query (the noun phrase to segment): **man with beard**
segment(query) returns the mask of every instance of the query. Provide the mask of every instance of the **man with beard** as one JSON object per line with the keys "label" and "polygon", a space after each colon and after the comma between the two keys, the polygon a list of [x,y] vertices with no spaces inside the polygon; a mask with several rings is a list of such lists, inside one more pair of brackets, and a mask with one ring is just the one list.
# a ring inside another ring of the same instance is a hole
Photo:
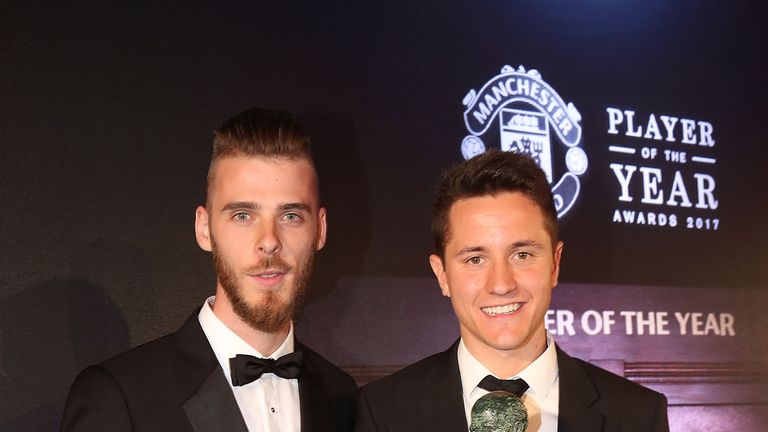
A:
{"label": "man with beard", "polygon": [[75,380],[67,400],[62,425],[62,431],[342,431],[353,428],[356,386],[352,378],[294,339],[293,318],[309,278],[315,251],[323,247],[326,237],[326,212],[318,203],[318,183],[308,141],[291,114],[252,108],[225,122],[215,134],[211,164],[208,173],[206,205],[197,208],[195,226],[197,242],[203,250],[211,251],[217,274],[216,295],[207,299],[178,331],[84,370]]}

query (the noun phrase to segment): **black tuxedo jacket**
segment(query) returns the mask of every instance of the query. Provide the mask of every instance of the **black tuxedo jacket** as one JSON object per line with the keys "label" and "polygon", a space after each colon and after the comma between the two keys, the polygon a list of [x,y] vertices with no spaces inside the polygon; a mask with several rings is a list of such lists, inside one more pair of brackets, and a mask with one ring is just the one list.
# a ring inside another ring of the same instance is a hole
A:
{"label": "black tuxedo jacket", "polygon": [[[355,430],[359,432],[380,431],[399,432],[422,431],[467,432],[467,427],[457,355],[458,341],[449,350],[429,357],[379,381],[364,386],[360,391],[357,420]],[[655,432],[668,431],[666,400],[664,396],[583,361],[569,356],[558,348],[557,352],[559,371],[559,399],[558,432],[620,431],[625,432]]]}
{"label": "black tuxedo jacket", "polygon": [[[76,379],[71,388],[65,407],[61,429],[66,432],[95,431],[121,432],[126,431],[180,431],[211,432],[234,431],[247,432],[247,428],[229,384],[199,323],[195,312],[177,332],[140,346],[98,365],[86,368]],[[306,347],[297,343],[295,349],[303,351],[303,368],[298,380],[302,431],[352,431],[357,387],[351,377]]]}

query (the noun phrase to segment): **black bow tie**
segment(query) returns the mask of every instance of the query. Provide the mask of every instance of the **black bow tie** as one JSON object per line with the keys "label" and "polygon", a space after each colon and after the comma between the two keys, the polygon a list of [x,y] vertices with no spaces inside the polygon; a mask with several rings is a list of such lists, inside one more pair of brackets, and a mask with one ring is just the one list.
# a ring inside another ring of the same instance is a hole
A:
{"label": "black bow tie", "polygon": [[230,359],[231,378],[233,386],[240,386],[245,385],[259,378],[262,374],[271,373],[279,377],[286,379],[293,379],[298,377],[301,371],[302,359],[302,354],[300,350],[283,356],[276,360],[267,358],[260,358],[248,355],[244,355],[240,354]]}
{"label": "black bow tie", "polygon": [[529,385],[521,378],[510,380],[501,380],[491,375],[487,375],[478,385],[478,387],[490,392],[497,391],[503,391],[514,394],[518,397],[522,397],[529,387]]}

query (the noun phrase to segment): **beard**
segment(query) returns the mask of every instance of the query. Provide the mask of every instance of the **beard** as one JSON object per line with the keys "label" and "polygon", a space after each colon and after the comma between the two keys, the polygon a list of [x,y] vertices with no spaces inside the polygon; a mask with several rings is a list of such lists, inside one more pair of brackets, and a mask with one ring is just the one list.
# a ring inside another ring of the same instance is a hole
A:
{"label": "beard", "polygon": [[[268,333],[274,333],[294,318],[298,310],[305,291],[308,285],[314,260],[314,250],[310,253],[304,262],[298,264],[293,273],[294,278],[292,287],[286,286],[281,289],[293,291],[285,302],[277,292],[270,290],[264,291],[257,303],[250,303],[246,300],[243,287],[238,283],[238,274],[221,255],[212,237],[212,255],[218,279],[237,316],[254,329],[260,331]],[[268,256],[259,261],[256,265],[243,270],[241,273],[256,273],[269,269],[276,269],[282,272],[288,272],[292,270],[291,266],[277,256]]]}

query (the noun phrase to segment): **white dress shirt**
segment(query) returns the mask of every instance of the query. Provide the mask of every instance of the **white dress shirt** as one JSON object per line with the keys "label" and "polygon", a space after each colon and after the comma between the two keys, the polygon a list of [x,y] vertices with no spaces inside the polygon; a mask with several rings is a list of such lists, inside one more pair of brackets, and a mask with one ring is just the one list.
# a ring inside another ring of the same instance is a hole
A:
{"label": "white dress shirt", "polygon": [[284,342],[271,355],[264,355],[252,347],[233,332],[215,315],[211,307],[215,300],[215,295],[206,300],[198,316],[201,326],[232,389],[236,400],[250,432],[300,432],[300,413],[298,379],[284,379],[270,373],[263,375],[258,379],[246,385],[234,387],[231,381],[229,359],[238,354],[245,354],[259,357],[276,359],[294,351],[294,334],[293,323]]}
{"label": "white dress shirt", "polygon": [[[547,331],[547,347],[544,353],[517,375],[510,377],[496,377],[500,379],[513,379],[522,378],[528,383],[529,388],[522,398],[528,412],[529,422],[527,432],[557,432],[559,393],[559,372],[555,344],[551,334]],[[477,386],[484,377],[493,374],[472,355],[461,339],[457,353],[465,411],[468,427],[471,421],[471,410],[475,402],[489,392]]]}

